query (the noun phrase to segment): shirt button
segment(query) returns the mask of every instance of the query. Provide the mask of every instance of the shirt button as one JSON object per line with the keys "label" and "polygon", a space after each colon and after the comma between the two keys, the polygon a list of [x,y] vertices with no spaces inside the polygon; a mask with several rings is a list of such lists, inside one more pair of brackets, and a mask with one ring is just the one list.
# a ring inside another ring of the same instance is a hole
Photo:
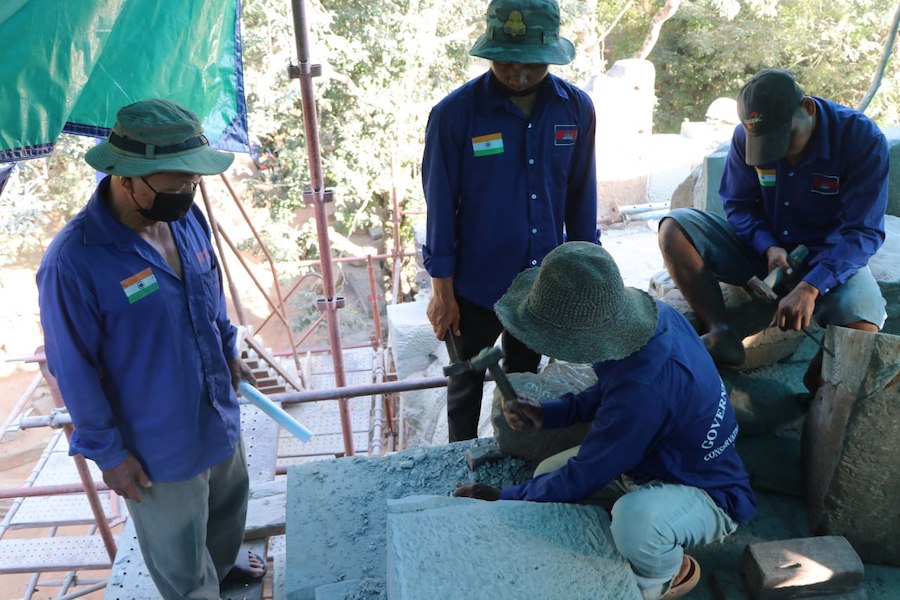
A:
{"label": "shirt button", "polygon": [[537,199],[537,195],[535,194],[531,194],[531,199]]}
{"label": "shirt button", "polygon": [[534,163],[534,159],[529,159],[528,162],[531,165],[535,164]]}
{"label": "shirt button", "polygon": [[538,230],[536,229],[538,228],[534,228],[530,231],[534,234],[536,234]]}
{"label": "shirt button", "polygon": [[788,230],[784,230],[783,233],[784,236],[790,235],[789,234]]}
{"label": "shirt button", "polygon": [[532,123],[528,123],[527,127],[530,129],[532,128]]}
{"label": "shirt button", "polygon": [[532,266],[533,266],[537,265],[537,261],[536,260],[532,260],[531,262]]}
{"label": "shirt button", "polygon": [[789,174],[789,176],[793,177],[794,175],[794,171],[790,171]]}
{"label": "shirt button", "polygon": [[790,202],[784,202],[784,206],[786,206],[786,207],[790,205]]}

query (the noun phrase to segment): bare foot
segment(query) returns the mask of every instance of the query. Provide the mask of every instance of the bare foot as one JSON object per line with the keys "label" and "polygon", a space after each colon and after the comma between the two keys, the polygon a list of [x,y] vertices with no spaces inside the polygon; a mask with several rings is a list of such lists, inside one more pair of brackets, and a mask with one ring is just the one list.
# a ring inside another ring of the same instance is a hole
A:
{"label": "bare foot", "polygon": [[709,332],[701,336],[701,338],[714,361],[719,365],[731,367],[736,367],[742,364],[745,359],[745,351],[741,340],[729,325],[718,325],[711,328]]}

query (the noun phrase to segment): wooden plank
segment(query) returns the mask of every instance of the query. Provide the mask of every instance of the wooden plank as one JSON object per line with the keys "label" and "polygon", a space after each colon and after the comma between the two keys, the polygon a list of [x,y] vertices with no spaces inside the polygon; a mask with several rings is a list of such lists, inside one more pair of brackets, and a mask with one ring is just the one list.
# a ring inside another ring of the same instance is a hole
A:
{"label": "wooden plank", "polygon": [[59,536],[42,538],[0,540],[0,572],[4,574],[78,570],[105,569],[109,568],[111,563],[102,540],[99,536]]}
{"label": "wooden plank", "polygon": [[285,534],[286,496],[286,477],[269,482],[257,484],[251,488],[245,530],[245,540],[263,539],[272,536]]}

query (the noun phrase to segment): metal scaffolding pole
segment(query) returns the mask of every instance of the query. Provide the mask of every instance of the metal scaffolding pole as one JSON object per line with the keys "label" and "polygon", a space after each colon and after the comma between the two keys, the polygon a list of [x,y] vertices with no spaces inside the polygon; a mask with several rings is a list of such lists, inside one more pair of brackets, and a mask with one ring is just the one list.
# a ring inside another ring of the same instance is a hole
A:
{"label": "metal scaffolding pole", "polygon": [[[325,206],[325,187],[322,166],[317,114],[312,79],[313,75],[309,57],[309,47],[304,0],[292,0],[293,21],[299,67],[297,75],[300,84],[310,176],[310,191],[303,194],[312,201],[316,221],[321,270],[326,297],[318,304],[326,314],[336,387],[340,388],[346,385],[345,371],[341,344],[340,325],[338,313],[339,303],[335,291],[332,257]],[[354,455],[351,419],[348,400],[340,397],[339,408],[345,455],[350,456]]]}

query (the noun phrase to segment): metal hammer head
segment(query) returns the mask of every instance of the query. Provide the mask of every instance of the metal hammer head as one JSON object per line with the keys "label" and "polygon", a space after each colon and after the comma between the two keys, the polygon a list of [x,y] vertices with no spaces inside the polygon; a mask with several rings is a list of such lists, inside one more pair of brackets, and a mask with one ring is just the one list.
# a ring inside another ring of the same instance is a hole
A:
{"label": "metal hammer head", "polygon": [[769,302],[775,302],[778,300],[778,296],[770,286],[756,276],[754,276],[747,282],[747,286],[760,298]]}
{"label": "metal hammer head", "polygon": [[482,350],[475,356],[468,360],[460,361],[443,368],[443,372],[445,376],[450,376],[466,372],[481,371],[488,369],[491,365],[496,365],[504,356],[502,349],[495,347],[487,347]]}

